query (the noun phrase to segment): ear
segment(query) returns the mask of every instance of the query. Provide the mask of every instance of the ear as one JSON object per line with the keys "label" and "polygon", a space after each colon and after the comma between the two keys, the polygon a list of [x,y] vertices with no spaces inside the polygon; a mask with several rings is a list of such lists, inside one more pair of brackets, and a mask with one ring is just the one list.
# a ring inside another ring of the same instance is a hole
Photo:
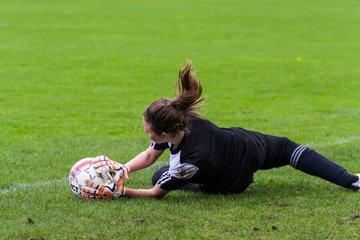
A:
{"label": "ear", "polygon": [[164,132],[162,132],[160,136],[160,137],[164,139],[168,137],[168,133]]}

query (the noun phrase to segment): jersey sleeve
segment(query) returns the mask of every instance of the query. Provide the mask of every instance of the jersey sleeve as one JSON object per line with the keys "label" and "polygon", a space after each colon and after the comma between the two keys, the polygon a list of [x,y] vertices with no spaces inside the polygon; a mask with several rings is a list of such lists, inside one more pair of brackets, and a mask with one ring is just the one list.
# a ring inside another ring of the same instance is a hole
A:
{"label": "jersey sleeve", "polygon": [[165,142],[166,143],[157,143],[153,141],[151,141],[150,147],[151,147],[156,150],[164,150],[168,148],[169,148],[169,143]]}
{"label": "jersey sleeve", "polygon": [[185,163],[173,168],[169,168],[169,170],[163,173],[163,174],[159,179],[157,183],[162,189],[169,191],[178,189],[187,184],[191,182],[192,177],[196,174],[199,169],[199,168],[192,164],[186,163]]}
{"label": "jersey sleeve", "polygon": [[157,183],[160,187],[162,189],[168,191],[174,190],[178,189],[187,184],[190,183],[190,179],[185,179],[177,178],[171,175],[169,171],[165,171],[159,179]]}

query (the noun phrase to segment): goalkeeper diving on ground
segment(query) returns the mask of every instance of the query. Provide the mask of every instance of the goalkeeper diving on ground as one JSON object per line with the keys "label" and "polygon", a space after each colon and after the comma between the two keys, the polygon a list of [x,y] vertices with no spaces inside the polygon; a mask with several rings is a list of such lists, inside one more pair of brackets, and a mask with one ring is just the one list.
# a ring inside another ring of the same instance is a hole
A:
{"label": "goalkeeper diving on ground", "polygon": [[[351,174],[346,169],[309,148],[284,137],[273,136],[237,127],[223,128],[217,126],[196,112],[202,107],[203,100],[201,84],[191,67],[191,62],[187,61],[185,65],[179,72],[179,76],[172,99],[161,98],[151,103],[143,112],[143,121],[144,131],[151,141],[150,146],[145,150],[123,165],[113,161],[105,156],[95,157],[93,164],[97,172],[107,179],[111,179],[111,183],[97,183],[89,179],[81,190],[82,197],[96,199],[126,197],[146,197],[161,198],[171,191],[181,189],[216,194],[235,194],[244,192],[253,181],[253,176],[257,171],[290,165],[294,168],[308,174],[319,177],[327,181],[342,187],[358,191],[360,187],[359,174]],[[125,187],[123,178],[130,179],[131,173],[151,166],[168,149],[170,153],[169,164],[161,168],[154,173],[152,181],[153,187],[149,189],[133,189]]]}

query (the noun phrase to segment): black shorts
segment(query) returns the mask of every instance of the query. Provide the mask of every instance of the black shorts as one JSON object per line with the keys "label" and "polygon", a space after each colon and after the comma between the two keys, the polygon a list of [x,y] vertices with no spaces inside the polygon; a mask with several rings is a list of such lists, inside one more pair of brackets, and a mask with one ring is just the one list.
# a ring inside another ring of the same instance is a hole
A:
{"label": "black shorts", "polygon": [[[263,135],[263,140],[265,152],[264,157],[261,162],[259,169],[269,169],[283,166],[291,164],[291,159],[293,155],[295,150],[301,145],[285,137],[279,137],[268,135]],[[307,148],[304,150],[308,151],[311,150]]]}

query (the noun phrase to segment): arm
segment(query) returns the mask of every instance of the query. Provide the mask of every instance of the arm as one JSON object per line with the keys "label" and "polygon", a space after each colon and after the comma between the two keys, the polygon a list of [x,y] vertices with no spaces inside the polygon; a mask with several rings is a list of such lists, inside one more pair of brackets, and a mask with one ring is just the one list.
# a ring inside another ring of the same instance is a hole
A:
{"label": "arm", "polygon": [[149,189],[134,189],[126,188],[126,191],[124,195],[126,197],[138,197],[155,198],[161,198],[165,196],[168,192],[168,191],[161,189],[159,185],[156,184],[153,188]]}
{"label": "arm", "polygon": [[160,156],[164,151],[165,150],[155,150],[154,148],[150,147],[149,148],[139,154],[131,160],[125,164],[130,170],[132,172],[145,168],[153,164]]}
{"label": "arm", "polygon": [[[112,183],[100,184],[89,180],[86,182],[86,186],[82,187],[81,190],[82,197],[88,199],[116,198],[123,196],[132,197],[139,197],[160,198],[166,195],[168,191],[162,189],[157,185],[150,189],[136,189],[124,188],[124,180],[121,178],[119,178],[116,183]],[[134,158],[124,165],[132,171],[136,171],[140,169],[145,168],[153,164],[160,156],[165,150],[156,150],[150,147],[139,154]]]}

